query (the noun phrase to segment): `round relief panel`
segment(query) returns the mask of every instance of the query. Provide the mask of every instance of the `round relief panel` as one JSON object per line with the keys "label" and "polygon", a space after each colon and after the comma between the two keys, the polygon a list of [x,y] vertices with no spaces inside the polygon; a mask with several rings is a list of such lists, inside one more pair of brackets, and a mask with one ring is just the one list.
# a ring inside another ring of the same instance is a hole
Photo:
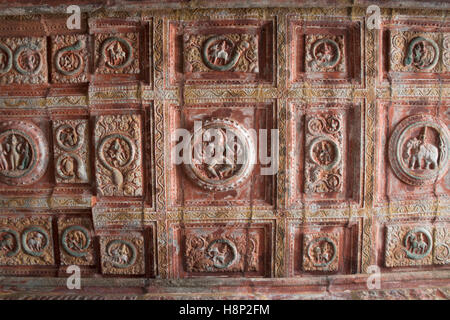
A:
{"label": "round relief panel", "polygon": [[448,129],[445,124],[435,117],[428,115],[415,115],[407,118],[400,122],[394,130],[389,141],[389,159],[393,170],[397,177],[407,184],[414,185],[425,185],[434,183],[445,175],[448,169],[449,163],[448,153],[450,142],[450,134]]}
{"label": "round relief panel", "polygon": [[0,181],[10,185],[27,185],[37,182],[43,175],[47,169],[48,161],[48,146],[42,130],[30,122],[20,121],[10,121],[0,123]]}
{"label": "round relief panel", "polygon": [[188,176],[198,185],[206,190],[224,191],[233,189],[242,184],[251,173],[256,159],[256,152],[253,140],[246,129],[236,122],[228,119],[217,119],[210,121],[206,121],[203,126],[191,135],[190,146],[190,153],[189,157],[190,163],[183,165]]}

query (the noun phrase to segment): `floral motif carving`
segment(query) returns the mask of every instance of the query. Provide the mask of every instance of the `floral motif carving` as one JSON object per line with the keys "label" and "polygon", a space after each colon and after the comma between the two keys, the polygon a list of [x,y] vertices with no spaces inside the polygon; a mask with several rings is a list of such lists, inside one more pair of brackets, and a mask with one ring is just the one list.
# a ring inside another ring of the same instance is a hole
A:
{"label": "floral motif carving", "polygon": [[215,119],[210,121],[206,121],[201,128],[197,129],[191,136],[191,140],[190,163],[184,165],[185,171],[190,178],[203,189],[221,191],[234,189],[240,185],[248,178],[252,171],[255,160],[256,150],[252,138],[246,129],[237,122],[227,119]]}
{"label": "floral motif carving", "polygon": [[306,115],[306,144],[305,167],[305,192],[310,193],[341,192],[343,188],[343,162],[342,158],[343,122],[342,114],[332,113],[326,114]]}
{"label": "floral motif carving", "polygon": [[9,84],[13,83],[20,84],[41,84],[47,82],[46,39],[44,38],[28,37],[22,38],[0,38],[0,84]]}
{"label": "floral motif carving", "polygon": [[20,121],[8,121],[0,123],[0,182],[12,185],[25,185],[37,182],[45,172],[48,164],[48,145],[43,133],[37,126],[30,122]]}
{"label": "floral motif carving", "polygon": [[303,269],[306,271],[326,271],[330,272],[337,271],[339,266],[339,233],[308,233],[304,235],[303,244]]}
{"label": "floral motif carving", "polygon": [[89,182],[89,176],[90,172],[89,167],[88,144],[87,142],[88,136],[88,120],[53,120],[54,139],[55,143],[54,150],[56,181],[59,183],[85,183]]}
{"label": "floral motif carving", "polygon": [[105,196],[142,196],[142,175],[141,120],[139,115],[106,115],[97,117],[95,129],[96,155],[96,175],[98,192]]}
{"label": "floral motif carving", "polygon": [[215,35],[198,35],[184,34],[184,72],[194,72],[227,71],[237,72],[254,73],[259,73],[258,52],[258,36],[251,34],[237,34]]}
{"label": "floral motif carving", "polygon": [[87,82],[88,62],[88,53],[86,45],[87,39],[86,35],[57,35],[52,38],[52,58],[54,67],[52,70],[52,82],[63,83],[78,83]]}
{"label": "floral motif carving", "polygon": [[344,44],[344,35],[331,36],[312,34],[307,34],[306,37],[306,72],[346,72]]}
{"label": "floral motif carving", "polygon": [[186,246],[185,257],[186,267],[188,272],[239,272],[258,271],[258,239],[252,235],[225,235],[218,237],[211,234],[207,235],[191,234],[186,235]]}
{"label": "floral motif carving", "polygon": [[140,73],[139,60],[139,33],[102,34],[95,34],[96,58],[96,72],[103,74],[119,73],[124,74],[136,74]]}
{"label": "floral motif carving", "polygon": [[51,223],[50,219],[41,217],[16,218],[8,217],[2,217],[0,220],[0,265],[50,265],[54,263],[51,227]]}
{"label": "floral motif carving", "polygon": [[141,274],[145,274],[144,259],[144,243],[142,235],[136,235],[124,237],[105,236],[100,239],[101,250],[102,270],[102,274],[127,274],[125,275]]}
{"label": "floral motif carving", "polygon": [[92,229],[92,225],[89,218],[69,217],[58,219],[58,227],[61,246],[60,253],[61,251],[61,263],[65,265],[70,265],[74,264],[79,265],[94,265],[93,248],[93,243],[91,231]]}
{"label": "floral motif carving", "polygon": [[445,124],[435,117],[428,115],[415,115],[406,118],[397,125],[393,132],[389,141],[389,158],[392,169],[399,179],[408,184],[413,185],[425,185],[434,183],[443,177],[448,170],[449,162],[449,157],[448,152],[450,145],[450,134]]}

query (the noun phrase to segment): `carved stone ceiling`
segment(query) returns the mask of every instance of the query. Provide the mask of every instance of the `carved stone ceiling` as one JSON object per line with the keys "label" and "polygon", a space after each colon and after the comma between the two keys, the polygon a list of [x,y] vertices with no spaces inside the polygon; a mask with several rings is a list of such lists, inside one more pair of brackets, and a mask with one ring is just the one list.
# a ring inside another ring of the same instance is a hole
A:
{"label": "carved stone ceiling", "polygon": [[[210,288],[216,288],[215,298],[233,295],[250,298],[449,298],[450,228],[450,129],[450,37],[449,4],[444,2],[406,1],[401,9],[396,1],[319,1],[314,8],[304,6],[303,1],[277,1],[271,5],[255,1],[115,1],[79,2],[81,24],[76,27],[76,11],[66,13],[67,1],[49,1],[45,5],[40,1],[15,2],[0,1],[0,208],[0,290],[5,298],[158,298],[209,297]],[[80,271],[84,289],[75,293],[66,287],[69,265]],[[212,142],[232,143],[231,152],[214,150],[215,159],[204,160]],[[368,276],[381,277],[382,289]],[[378,3],[380,7],[367,12],[368,5]]]}

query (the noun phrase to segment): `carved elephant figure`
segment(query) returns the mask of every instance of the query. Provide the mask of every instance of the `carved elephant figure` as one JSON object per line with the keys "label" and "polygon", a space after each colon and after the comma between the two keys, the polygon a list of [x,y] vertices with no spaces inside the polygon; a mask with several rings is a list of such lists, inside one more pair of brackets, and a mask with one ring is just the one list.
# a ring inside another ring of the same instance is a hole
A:
{"label": "carved elephant figure", "polygon": [[[439,151],[437,147],[431,144],[426,142],[422,142],[421,140],[415,138],[407,142],[406,151],[409,157],[409,162],[410,160],[409,167],[413,170],[416,166],[423,169],[432,169],[437,168],[437,164],[439,153]],[[423,162],[425,162],[425,167],[421,167]]]}

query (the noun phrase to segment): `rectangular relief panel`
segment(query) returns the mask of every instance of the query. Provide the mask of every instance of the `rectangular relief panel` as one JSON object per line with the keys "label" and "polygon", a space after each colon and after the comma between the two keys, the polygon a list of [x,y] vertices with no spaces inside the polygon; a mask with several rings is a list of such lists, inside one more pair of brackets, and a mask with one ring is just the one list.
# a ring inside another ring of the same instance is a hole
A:
{"label": "rectangular relief panel", "polygon": [[273,59],[273,21],[246,20],[238,21],[221,20],[215,21],[179,22],[171,21],[169,25],[169,63],[170,85],[180,82],[210,84],[223,84],[230,83],[241,84],[268,82],[272,82],[274,72]]}
{"label": "rectangular relief panel", "polygon": [[95,139],[96,152],[95,161],[97,190],[98,194],[103,196],[128,197],[139,197],[143,195],[142,145],[142,131],[141,116],[136,114],[119,114],[117,115],[101,115],[96,117],[94,137]]}
{"label": "rectangular relief panel", "polygon": [[441,81],[450,81],[450,24],[439,21],[423,21],[399,20],[394,22],[389,21],[385,22],[385,26],[383,40],[383,50],[380,50],[383,54],[384,77],[390,81],[413,82],[417,83]]}
{"label": "rectangular relief panel", "polygon": [[248,224],[235,222],[221,223],[205,223],[172,224],[171,229],[173,239],[172,256],[172,277],[179,278],[201,276],[235,276],[255,277],[266,276],[270,274],[270,253],[272,249],[271,224],[267,223],[256,223]]}
{"label": "rectangular relief panel", "polygon": [[297,207],[312,203],[322,206],[338,206],[343,203],[350,202],[356,203],[360,202],[362,184],[361,180],[362,160],[361,150],[363,143],[361,136],[361,124],[360,106],[351,104],[326,102],[307,105],[302,103],[291,102],[290,134],[288,139],[289,157],[290,182],[289,187],[291,191],[290,205]]}
{"label": "rectangular relief panel", "polygon": [[57,183],[89,183],[90,179],[89,140],[88,120],[81,119],[75,120],[53,120],[53,137],[54,145],[53,150],[54,154],[55,174],[55,179]]}
{"label": "rectangular relief panel", "polygon": [[[255,206],[273,206],[273,186],[276,172],[269,174],[262,174],[263,167],[258,156],[261,141],[267,144],[270,151],[270,137],[273,126],[273,110],[274,106],[270,103],[210,103],[212,104],[190,105],[181,107],[171,106],[169,114],[170,119],[169,130],[172,133],[169,176],[170,181],[169,200],[172,206],[196,207],[201,206],[247,206],[251,204]],[[215,146],[225,148],[208,161],[208,156]],[[260,139],[262,130],[267,133],[267,139]],[[235,149],[230,148],[235,142]]]}
{"label": "rectangular relief panel", "polygon": [[[422,269],[425,267],[430,270],[440,267],[444,267],[450,263],[450,238],[449,229],[450,225],[448,219],[443,218],[438,221],[434,221],[423,219],[419,220],[416,218],[399,218],[385,223],[381,221],[378,229],[379,237],[384,239],[383,255],[384,262],[384,266],[388,268],[414,267]],[[377,246],[380,247],[381,240]]]}
{"label": "rectangular relief panel", "polygon": [[51,219],[50,217],[39,217],[41,216],[26,217],[22,215],[21,217],[4,216],[0,217],[0,265],[6,266],[17,265],[52,265],[55,263],[53,250],[53,233]]}
{"label": "rectangular relief panel", "polygon": [[443,199],[448,198],[450,190],[449,156],[450,134],[448,127],[450,123],[448,101],[444,100],[440,102],[404,101],[380,102],[378,109],[377,152],[377,171],[383,174],[376,175],[377,183],[377,206],[390,201],[432,199],[438,197]]}

